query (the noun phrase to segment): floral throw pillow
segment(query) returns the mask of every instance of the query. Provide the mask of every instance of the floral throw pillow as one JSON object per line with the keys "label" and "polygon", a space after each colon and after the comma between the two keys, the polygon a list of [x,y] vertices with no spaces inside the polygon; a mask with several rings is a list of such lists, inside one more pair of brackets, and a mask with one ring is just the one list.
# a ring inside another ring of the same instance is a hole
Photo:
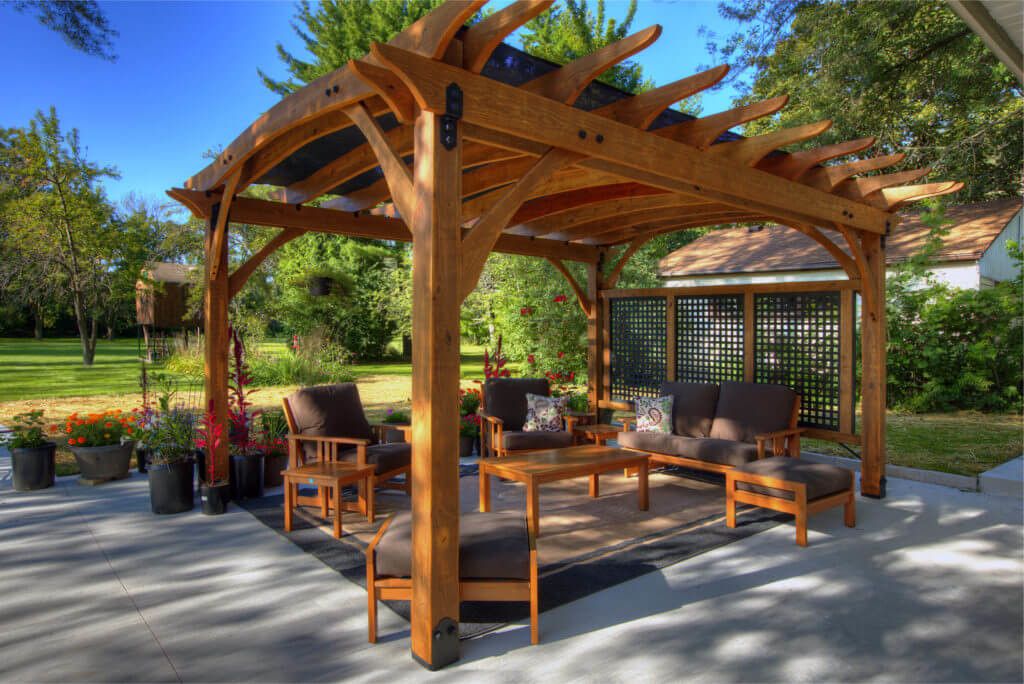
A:
{"label": "floral throw pillow", "polygon": [[643,397],[635,398],[636,416],[636,428],[638,432],[649,432],[672,433],[672,416],[674,399],[671,395],[657,398]]}
{"label": "floral throw pillow", "polygon": [[523,428],[524,432],[537,432],[544,431],[555,432],[564,430],[563,421],[565,409],[566,397],[551,397],[526,393],[527,407],[526,419]]}

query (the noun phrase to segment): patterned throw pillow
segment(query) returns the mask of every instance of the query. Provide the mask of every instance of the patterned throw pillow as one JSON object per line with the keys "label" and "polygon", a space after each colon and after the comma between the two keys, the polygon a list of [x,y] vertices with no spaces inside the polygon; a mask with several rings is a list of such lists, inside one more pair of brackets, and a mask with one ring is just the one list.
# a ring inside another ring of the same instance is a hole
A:
{"label": "patterned throw pillow", "polygon": [[672,433],[673,395],[655,398],[639,397],[635,398],[636,414],[636,428],[638,432],[651,432]]}
{"label": "patterned throw pillow", "polygon": [[527,432],[542,431],[556,432],[564,430],[563,423],[566,401],[566,396],[557,398],[527,393],[526,397],[528,406],[523,431]]}

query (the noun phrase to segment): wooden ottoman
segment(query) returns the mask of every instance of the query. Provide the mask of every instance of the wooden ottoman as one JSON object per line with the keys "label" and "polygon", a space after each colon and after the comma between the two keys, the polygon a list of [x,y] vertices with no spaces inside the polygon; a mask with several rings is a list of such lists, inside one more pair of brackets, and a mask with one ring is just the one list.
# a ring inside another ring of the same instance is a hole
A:
{"label": "wooden ottoman", "polygon": [[756,460],[726,472],[727,527],[734,528],[736,503],[745,503],[795,515],[796,541],[799,546],[807,546],[807,519],[809,514],[840,505],[844,505],[844,522],[848,528],[856,525],[854,481],[854,472],[829,464],[809,462],[783,456],[778,456]]}

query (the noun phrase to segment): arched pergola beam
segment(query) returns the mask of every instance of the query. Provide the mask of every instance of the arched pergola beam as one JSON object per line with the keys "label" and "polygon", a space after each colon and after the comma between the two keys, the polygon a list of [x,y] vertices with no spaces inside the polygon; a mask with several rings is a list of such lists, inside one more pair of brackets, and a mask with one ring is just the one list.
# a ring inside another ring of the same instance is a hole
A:
{"label": "arched pergola beam", "polygon": [[272,254],[284,245],[307,232],[303,229],[285,228],[276,235],[261,249],[229,275],[229,298],[234,298],[259,266]]}
{"label": "arched pergola beam", "polygon": [[473,73],[480,73],[495,49],[506,37],[538,15],[552,6],[554,0],[518,0],[508,6],[485,17],[467,29],[462,41],[463,68]]}
{"label": "arched pergola beam", "polygon": [[632,257],[646,244],[656,237],[653,233],[635,238],[629,242],[625,250],[618,256],[615,264],[611,271],[605,278],[605,288],[610,289],[615,288],[622,273],[624,268]]}
{"label": "arched pergola beam", "polygon": [[[187,189],[210,190],[220,187],[229,174],[235,172],[260,148],[314,117],[324,115],[328,109],[341,110],[374,94],[358,76],[345,66],[311,82],[306,86],[276,104],[225,148],[209,166],[186,182]],[[391,39],[392,45],[421,54],[434,60],[442,57],[458,30],[485,4],[486,0],[465,0],[461,2],[446,2]]]}
{"label": "arched pergola beam", "polygon": [[551,236],[555,239],[574,239],[575,227],[589,225],[596,221],[625,218],[634,213],[658,209],[707,206],[708,203],[692,197],[667,193],[663,194],[634,197],[612,198],[587,205],[571,212],[561,212],[535,220],[529,223],[514,226],[514,233],[538,237]]}
{"label": "arched pergola beam", "polygon": [[361,102],[345,110],[366,138],[374,152],[387,182],[394,203],[403,217],[412,217],[415,200],[412,174],[402,158],[386,138],[377,121]]}
{"label": "arched pergola beam", "polygon": [[[621,181],[613,175],[576,167],[569,167],[559,172],[537,187],[531,192],[528,201],[542,198],[555,194],[578,190],[596,188]],[[463,204],[463,220],[471,220],[481,215],[497,202],[498,195],[492,192],[467,200]]]}
{"label": "arched pergola beam", "polygon": [[612,231],[655,220],[673,220],[687,216],[697,218],[708,213],[718,213],[724,211],[735,213],[735,209],[727,206],[713,203],[705,203],[698,205],[664,206],[637,210],[610,215],[580,223],[574,223],[563,229],[552,228],[545,237],[549,239],[572,241],[596,237]]}
{"label": "arched pergola beam", "polygon": [[612,184],[598,185],[538,197],[525,203],[510,220],[510,225],[527,224],[533,221],[567,213],[575,213],[578,209],[591,205],[619,199],[664,195],[669,193],[660,189],[633,182],[621,182]]}
{"label": "arched pergola beam", "polygon": [[812,239],[824,248],[834,258],[850,279],[859,279],[861,275],[856,262],[833,241],[826,236],[816,227],[803,224],[790,224],[789,227],[802,233]]}
{"label": "arched pergola beam", "polygon": [[582,287],[577,280],[560,259],[548,257],[546,259],[564,278],[572,289],[579,305],[585,317],[590,316],[595,303],[588,298]]}
{"label": "arched pergola beam", "polygon": [[726,210],[718,212],[714,212],[697,215],[681,215],[673,217],[663,217],[643,223],[625,227],[620,230],[611,231],[592,237],[584,238],[572,243],[591,246],[613,247],[630,241],[638,237],[649,235],[657,235],[683,229],[741,222],[763,221],[768,218],[735,211]]}
{"label": "arched pergola beam", "polygon": [[228,177],[224,194],[217,213],[217,218],[207,246],[207,253],[213,257],[208,260],[210,280],[217,280],[220,275],[223,260],[220,256],[226,253],[227,247],[227,228],[229,221],[230,211],[241,176],[241,172],[239,171]]}

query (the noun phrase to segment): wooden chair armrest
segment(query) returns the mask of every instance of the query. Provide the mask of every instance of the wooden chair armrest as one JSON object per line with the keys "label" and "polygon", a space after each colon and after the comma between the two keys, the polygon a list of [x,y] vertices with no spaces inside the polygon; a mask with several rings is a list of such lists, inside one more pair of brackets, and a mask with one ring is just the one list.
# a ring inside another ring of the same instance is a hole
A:
{"label": "wooden chair armrest", "polygon": [[779,430],[767,433],[759,434],[755,436],[755,441],[765,441],[777,438],[802,434],[806,430],[803,428],[786,428],[788,429]]}
{"label": "wooden chair armrest", "polygon": [[805,432],[805,428],[789,428],[781,430],[756,435],[755,439],[757,447],[757,459],[764,458],[767,443],[772,442],[772,455],[784,455],[794,458],[800,458],[800,435]]}
{"label": "wooden chair armrest", "polygon": [[481,418],[494,425],[503,426],[504,422],[503,420],[495,416],[490,415],[485,413],[480,413]]}
{"label": "wooden chair armrest", "polygon": [[372,557],[372,554],[382,537],[394,518],[393,514],[388,516],[388,517],[377,532],[367,547],[366,552],[368,558]]}
{"label": "wooden chair armrest", "polygon": [[319,436],[296,434],[288,434],[286,438],[290,441],[302,442],[301,441],[356,445],[354,446],[368,446],[372,444],[372,440],[361,438],[337,437]]}
{"label": "wooden chair armrest", "polygon": [[387,430],[398,430],[402,432],[407,441],[411,438],[412,430],[412,426],[405,424],[381,423],[371,423],[371,428],[378,434],[378,442],[382,442],[384,434]]}
{"label": "wooden chair armrest", "polygon": [[606,409],[626,411],[635,411],[635,402],[628,400],[615,400],[603,399],[598,401],[598,409]]}

